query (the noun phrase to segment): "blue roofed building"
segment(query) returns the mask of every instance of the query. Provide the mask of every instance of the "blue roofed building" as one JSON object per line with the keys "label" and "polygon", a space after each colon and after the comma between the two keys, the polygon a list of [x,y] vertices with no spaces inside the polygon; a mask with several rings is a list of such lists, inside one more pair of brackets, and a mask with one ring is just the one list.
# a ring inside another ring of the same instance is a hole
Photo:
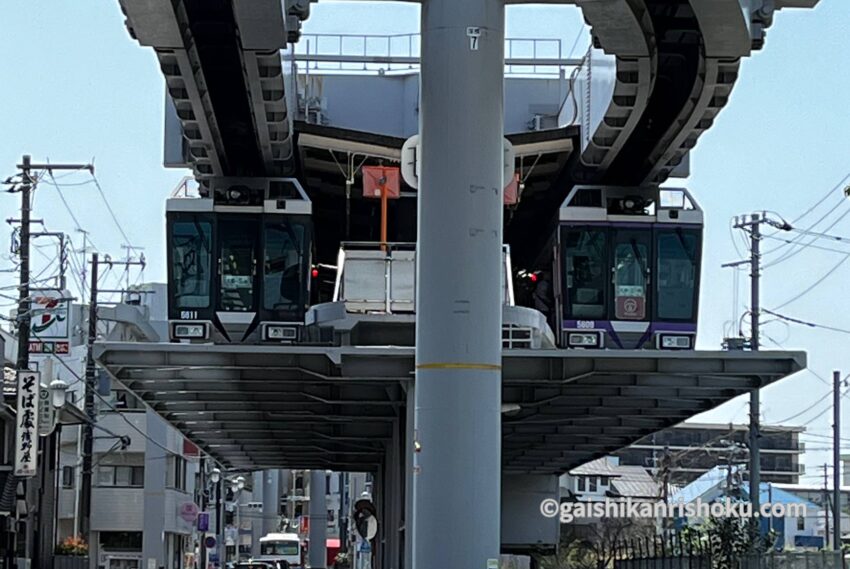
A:
{"label": "blue roofed building", "polygon": [[[821,505],[776,484],[765,482],[760,485],[760,502],[763,512],[772,514],[762,518],[762,531],[766,533],[770,529],[777,534],[776,549],[785,549],[818,548],[823,547],[826,534],[826,514]],[[723,502],[728,499],[732,503],[748,503],[750,499],[750,487],[748,482],[742,480],[743,468],[733,467],[715,467],[684,487],[672,493],[670,502],[690,504],[713,504]],[[707,518],[705,508],[700,508],[696,515],[678,521],[683,524],[698,524]]]}

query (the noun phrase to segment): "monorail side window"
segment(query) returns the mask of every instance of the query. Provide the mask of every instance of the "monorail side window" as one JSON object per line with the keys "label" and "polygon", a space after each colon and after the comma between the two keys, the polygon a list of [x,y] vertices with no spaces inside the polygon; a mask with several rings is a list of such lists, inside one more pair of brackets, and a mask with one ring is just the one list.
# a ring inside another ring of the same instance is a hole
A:
{"label": "monorail side window", "polygon": [[656,236],[657,244],[656,306],[658,320],[666,320],[691,321],[694,317],[696,302],[696,283],[698,248],[699,237],[695,232],[679,229],[658,232]]}
{"label": "monorail side window", "polygon": [[268,310],[278,311],[294,318],[299,318],[305,302],[309,258],[306,250],[306,227],[302,223],[287,221],[265,223],[264,269],[263,276],[263,307]]}
{"label": "monorail side window", "polygon": [[221,287],[219,300],[220,310],[237,312],[254,310],[254,280],[256,272],[256,258],[255,254],[257,242],[255,226],[255,221],[223,220],[219,222],[220,260],[220,269]]}
{"label": "monorail side window", "polygon": [[567,317],[577,319],[603,319],[606,315],[605,291],[607,286],[606,256],[606,233],[604,229],[582,229],[578,230],[568,229],[563,234],[563,242],[565,273],[568,297],[567,309]]}
{"label": "monorail side window", "polygon": [[615,317],[619,320],[644,320],[646,316],[648,266],[649,258],[649,236],[646,232],[628,231],[618,231],[616,235],[613,259],[613,280]]}
{"label": "monorail side window", "polygon": [[210,307],[210,300],[212,253],[212,232],[211,223],[207,221],[178,221],[172,225],[172,280],[174,288],[174,298],[179,309],[206,308]]}

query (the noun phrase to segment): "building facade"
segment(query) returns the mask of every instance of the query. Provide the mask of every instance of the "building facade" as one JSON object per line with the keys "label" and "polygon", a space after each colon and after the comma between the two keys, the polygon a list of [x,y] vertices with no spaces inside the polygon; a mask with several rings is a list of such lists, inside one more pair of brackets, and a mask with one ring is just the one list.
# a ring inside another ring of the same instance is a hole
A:
{"label": "building facade", "polygon": [[[628,447],[614,453],[622,465],[640,466],[655,472],[665,466],[669,472],[669,480],[671,484],[683,486],[693,481],[716,466],[725,465],[730,460],[746,463],[749,429],[749,425],[737,424],[683,423],[676,426],[653,434]],[[761,459],[761,478],[763,482],[797,484],[805,471],[802,456],[806,448],[799,435],[806,430],[802,427],[786,426],[762,426],[760,439]]]}

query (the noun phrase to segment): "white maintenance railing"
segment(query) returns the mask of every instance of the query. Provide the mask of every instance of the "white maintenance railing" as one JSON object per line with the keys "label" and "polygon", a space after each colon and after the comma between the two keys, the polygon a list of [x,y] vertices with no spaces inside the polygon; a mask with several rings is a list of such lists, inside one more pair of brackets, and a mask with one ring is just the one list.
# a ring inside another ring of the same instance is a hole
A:
{"label": "white maintenance railing", "polygon": [[[307,73],[315,72],[378,73],[413,71],[420,67],[421,34],[372,35],[364,34],[303,34],[299,43],[295,45],[294,60],[304,64],[303,71]],[[561,69],[580,67],[584,59],[565,57],[562,40],[545,38],[506,38],[505,43],[506,75],[558,75]]]}

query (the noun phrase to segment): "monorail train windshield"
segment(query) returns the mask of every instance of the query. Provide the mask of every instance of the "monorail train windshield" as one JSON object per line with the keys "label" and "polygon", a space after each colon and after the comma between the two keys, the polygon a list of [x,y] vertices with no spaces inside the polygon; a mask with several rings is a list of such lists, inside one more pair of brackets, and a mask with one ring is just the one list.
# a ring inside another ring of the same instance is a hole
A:
{"label": "monorail train windshield", "polygon": [[639,230],[623,230],[607,227],[580,227],[562,226],[562,247],[566,301],[563,307],[565,320],[602,320],[645,321],[651,312],[654,321],[694,322],[697,303],[696,276],[698,272],[700,230],[696,228],[661,229],[656,227]]}
{"label": "monorail train windshield", "polygon": [[268,179],[248,180],[260,188],[246,188],[261,197],[244,203],[245,183],[240,183],[237,190],[218,193],[241,201],[233,203],[208,197],[169,199],[167,206],[171,336],[177,340],[225,342],[291,342],[298,341],[310,296],[312,237],[311,204],[296,181]]}
{"label": "monorail train windshield", "polygon": [[[560,251],[556,269],[561,326],[561,342],[564,347],[630,349],[639,348],[690,349],[694,348],[697,324],[703,219],[701,211],[686,190],[640,189],[642,197],[630,197],[628,188],[582,188],[573,192],[561,210],[556,250]],[[670,192],[682,194],[677,205],[663,205]]]}
{"label": "monorail train windshield", "polygon": [[192,218],[175,222],[171,230],[171,248],[172,256],[171,279],[173,290],[171,297],[179,310],[196,310],[210,307],[212,279],[212,224],[210,220],[199,220],[196,215]]}
{"label": "monorail train windshield", "polygon": [[274,312],[279,319],[291,319],[298,318],[308,301],[307,291],[303,285],[307,280],[310,269],[309,255],[304,253],[309,251],[308,226],[304,223],[289,221],[272,221],[266,223],[264,227],[263,302],[264,309]]}
{"label": "monorail train windshield", "polygon": [[[211,214],[191,214],[185,219],[175,220],[171,225],[171,281],[173,285],[173,300],[178,311],[188,311],[209,308],[211,304],[211,288],[214,281],[218,283],[218,290],[216,310],[226,312],[252,312],[261,308],[274,314],[274,319],[290,321],[303,318],[304,305],[308,302],[306,285],[310,269],[310,255],[309,222],[289,219],[272,219],[258,224],[258,216],[235,215],[214,219]],[[217,255],[214,255],[214,232],[217,236]],[[216,280],[210,278],[214,272],[218,275]],[[258,305],[262,291],[262,307]],[[262,227],[262,236],[256,229]]]}

